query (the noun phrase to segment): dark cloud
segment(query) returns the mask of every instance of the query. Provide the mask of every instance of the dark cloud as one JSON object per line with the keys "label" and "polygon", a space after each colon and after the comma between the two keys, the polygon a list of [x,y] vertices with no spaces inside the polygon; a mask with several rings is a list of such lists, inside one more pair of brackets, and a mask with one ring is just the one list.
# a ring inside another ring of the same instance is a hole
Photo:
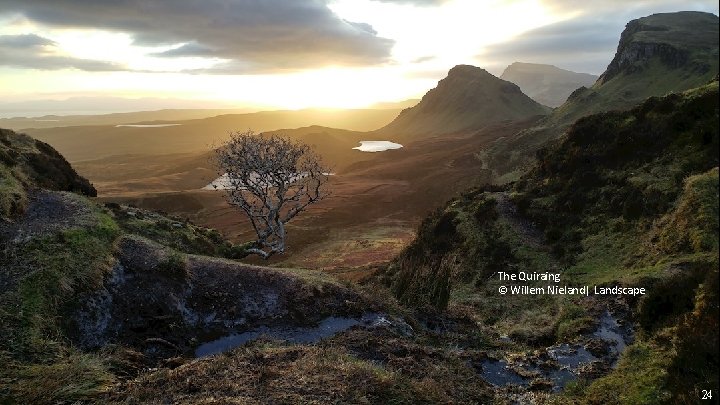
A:
{"label": "dark cloud", "polygon": [[546,0],[542,2],[556,11],[577,13],[578,17],[529,31],[507,42],[496,44],[486,48],[484,53],[477,57],[485,63],[500,66],[506,66],[515,61],[551,64],[571,70],[596,74],[602,73],[614,56],[621,33],[630,20],[661,12],[669,12],[687,10],[712,11],[717,8],[717,3],[709,1],[645,0],[630,2],[618,0],[607,0],[603,2],[579,2],[571,0]]}
{"label": "dark cloud", "polygon": [[22,49],[30,47],[51,46],[55,45],[55,42],[49,39],[33,34],[24,34],[20,35],[0,35],[0,47],[7,48],[17,48]]}
{"label": "dark cloud", "polygon": [[112,63],[101,61],[82,59],[59,55],[53,52],[55,44],[52,40],[33,34],[23,35],[0,35],[0,66],[47,70],[73,68],[88,71],[110,71],[123,70],[122,66]]}
{"label": "dark cloud", "polygon": [[564,68],[582,72],[597,73],[601,72],[613,57],[624,24],[618,24],[612,21],[602,21],[570,20],[529,31],[511,41],[494,45],[487,48],[479,58],[490,63],[508,65],[515,61],[551,64]]}
{"label": "dark cloud", "polygon": [[137,45],[164,45],[185,44],[159,55],[164,57],[193,56],[222,58],[255,71],[273,70],[280,66],[298,69],[328,65],[365,65],[383,63],[389,59],[394,41],[379,37],[369,24],[349,22],[341,19],[330,10],[324,0],[175,0],[171,1],[147,0],[3,0],[0,13],[18,13],[33,21],[51,26],[104,29],[129,33]]}

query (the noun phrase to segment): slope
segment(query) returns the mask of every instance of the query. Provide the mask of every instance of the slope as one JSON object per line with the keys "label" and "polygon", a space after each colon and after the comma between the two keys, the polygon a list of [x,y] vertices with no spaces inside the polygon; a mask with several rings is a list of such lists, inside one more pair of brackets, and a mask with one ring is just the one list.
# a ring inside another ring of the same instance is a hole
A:
{"label": "slope", "polygon": [[[334,280],[326,274],[298,269],[251,266],[217,256],[243,257],[245,246],[228,244],[216,231],[196,226],[180,218],[116,204],[102,206],[79,194],[39,188],[33,177],[35,168],[13,159],[12,175],[29,202],[0,224],[0,369],[0,403],[105,403],[152,402],[197,403],[214,397],[223,402],[250,403],[309,403],[321,401],[402,403],[487,402],[491,396],[486,384],[468,363],[450,348],[427,346],[428,333],[411,318],[407,318],[418,330],[403,320],[404,312],[382,290],[361,288]],[[25,152],[40,143],[9,131],[3,131],[3,144]],[[48,145],[40,147],[69,168],[67,162]],[[11,171],[4,157],[0,164],[3,173]],[[2,187],[0,194],[3,198],[8,190]]]}
{"label": "slope", "polygon": [[79,176],[60,154],[47,144],[25,135],[15,133],[12,131],[0,128],[0,218],[9,218],[22,213],[27,206],[27,194],[26,190],[30,187],[40,187],[60,191],[71,191],[93,196],[97,194],[96,190],[86,179]]}
{"label": "slope", "polygon": [[516,179],[527,168],[533,154],[545,143],[560,136],[573,122],[582,117],[594,113],[628,108],[650,96],[661,96],[671,92],[681,92],[705,84],[718,74],[718,17],[710,13],[696,12],[677,12],[673,13],[656,14],[629,22],[621,36],[615,56],[597,82],[589,88],[580,88],[573,92],[564,104],[536,126],[520,132],[514,136],[500,140],[485,153],[486,163],[496,171],[496,179],[500,182]]}
{"label": "slope", "polygon": [[497,78],[483,69],[467,65],[457,65],[450,70],[447,77],[438,82],[437,87],[427,92],[416,106],[403,110],[397,118],[389,124],[375,132],[379,135],[388,136],[394,139],[411,139],[425,136],[438,135],[466,130],[476,130],[486,126],[506,121],[516,121],[548,113],[548,109],[529,98],[514,84]]}
{"label": "slope", "polygon": [[[476,324],[507,337],[500,374],[522,369],[522,364],[537,364],[537,350],[528,353],[522,346],[559,348],[579,340],[590,353],[597,347],[588,337],[605,310],[636,330],[635,339],[623,338],[625,349],[615,368],[592,362],[578,370],[579,382],[565,386],[565,392],[554,400],[560,403],[695,403],[701,389],[717,390],[717,306],[718,228],[718,81],[680,94],[650,98],[629,111],[594,114],[577,121],[558,142],[541,149],[536,166],[502,194],[497,187],[476,188],[462,193],[424,221],[415,239],[383,276],[401,302],[420,308],[428,304],[455,313],[470,313]],[[498,287],[517,284],[498,280],[497,272],[557,272],[565,286],[590,286],[590,296],[534,295],[498,295]],[[593,286],[645,287],[647,293],[641,297],[593,295]],[[498,389],[499,394],[518,401],[517,391]]]}

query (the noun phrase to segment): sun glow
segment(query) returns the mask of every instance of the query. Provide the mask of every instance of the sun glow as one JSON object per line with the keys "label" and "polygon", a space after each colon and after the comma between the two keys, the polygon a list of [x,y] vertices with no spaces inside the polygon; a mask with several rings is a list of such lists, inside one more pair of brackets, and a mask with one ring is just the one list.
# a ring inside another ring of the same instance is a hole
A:
{"label": "sun glow", "polygon": [[561,20],[563,16],[553,15],[538,0],[496,1],[456,0],[444,4],[440,7],[416,7],[365,0],[337,0],[330,6],[332,10],[346,20],[368,22],[382,36],[397,40],[392,55],[399,63],[411,64],[418,61],[431,61],[435,64],[450,67],[456,64],[471,61],[484,46],[506,40],[525,31]]}
{"label": "sun glow", "polygon": [[442,78],[452,66],[463,63],[484,66],[492,61],[477,60],[486,45],[510,39],[522,32],[566,18],[546,9],[539,0],[495,1],[458,0],[446,2],[439,6],[420,7],[366,0],[338,0],[330,3],[331,10],[345,20],[370,24],[379,36],[395,40],[390,61],[380,65],[364,67],[329,66],[317,69],[283,73],[222,75],[202,73],[202,69],[212,68],[224,60],[198,57],[164,58],[153,55],[183,45],[177,44],[149,47],[135,44],[131,35],[123,32],[40,26],[21,18],[9,21],[0,28],[0,35],[36,34],[55,42],[47,48],[49,53],[78,59],[107,62],[119,67],[117,71],[88,72],[71,69],[53,70],[3,69],[3,93],[10,96],[23,94],[25,98],[45,98],[49,95],[108,94],[125,97],[170,97],[192,99],[214,99],[270,108],[296,109],[312,107],[327,108],[361,108],[380,101],[397,101],[420,96]]}

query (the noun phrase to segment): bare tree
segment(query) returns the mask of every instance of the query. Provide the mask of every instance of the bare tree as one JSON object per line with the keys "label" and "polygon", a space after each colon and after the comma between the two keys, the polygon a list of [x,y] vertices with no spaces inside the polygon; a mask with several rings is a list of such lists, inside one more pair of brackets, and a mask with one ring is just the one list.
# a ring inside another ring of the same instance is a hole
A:
{"label": "bare tree", "polygon": [[250,131],[232,133],[230,139],[216,150],[216,163],[223,180],[223,185],[229,203],[240,208],[249,218],[258,237],[254,247],[247,251],[267,259],[275,253],[284,253],[286,246],[286,235],[285,224],[310,205],[319,201],[328,195],[325,186],[328,180],[329,170],[324,167],[319,157],[309,146],[278,135],[257,135]]}

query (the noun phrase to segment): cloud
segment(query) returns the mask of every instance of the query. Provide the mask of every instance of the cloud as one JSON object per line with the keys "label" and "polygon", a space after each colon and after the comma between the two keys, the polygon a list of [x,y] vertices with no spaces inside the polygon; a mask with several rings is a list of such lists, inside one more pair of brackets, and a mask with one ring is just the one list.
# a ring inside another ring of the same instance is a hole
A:
{"label": "cloud", "polygon": [[428,6],[438,6],[444,4],[450,0],[376,0],[385,3],[389,3],[405,5]]}
{"label": "cloud", "polygon": [[209,57],[229,60],[233,64],[257,71],[274,70],[279,67],[297,69],[330,65],[371,65],[388,62],[394,41],[380,37],[369,24],[344,21],[328,8],[325,0],[206,0],[202,1],[188,0],[158,1],[134,0],[4,0],[1,13],[19,14],[39,24],[58,27],[90,28],[130,33],[136,45],[178,45],[174,49],[152,56],[171,57],[188,56]]}
{"label": "cloud", "polygon": [[428,55],[429,56],[425,56],[417,58],[410,62],[416,64],[428,62],[436,59],[436,57]]}
{"label": "cloud", "polygon": [[125,69],[122,66],[108,62],[75,58],[61,55],[56,53],[55,42],[49,39],[33,34],[24,34],[22,35],[0,35],[0,65],[10,67],[49,70],[73,68],[88,71],[113,71]]}
{"label": "cloud", "polygon": [[516,61],[551,64],[577,71],[593,73],[600,73],[610,61],[616,48],[623,25],[619,26],[613,21],[602,22],[598,21],[592,23],[582,20],[571,20],[550,25],[529,31],[508,42],[493,45],[486,48],[484,53],[479,56],[480,60],[506,65]]}
{"label": "cloud", "polygon": [[589,1],[581,2],[574,0],[542,0],[543,5],[557,12],[566,12],[573,11],[582,13],[586,15],[593,14],[600,14],[613,15],[619,20],[623,18],[627,18],[632,19],[656,13],[691,10],[711,12],[717,14],[718,10],[718,1],[710,0],[637,0],[630,2],[626,0],[605,0],[601,2]]}
{"label": "cloud", "polygon": [[713,12],[717,7],[717,3],[713,1],[700,1],[692,2],[673,0],[661,0],[628,2],[619,0],[608,0],[604,2],[580,2],[569,0],[544,0],[545,5],[557,11],[577,14],[574,18],[528,31],[506,42],[489,46],[477,58],[488,66],[504,67],[515,61],[551,64],[575,71],[599,74],[604,71],[616,51],[621,33],[630,20],[661,12],[670,12],[690,9]]}
{"label": "cloud", "polygon": [[50,46],[54,46],[55,42],[49,39],[33,34],[23,34],[21,35],[4,35],[0,36],[0,47],[21,49],[31,47]]}

